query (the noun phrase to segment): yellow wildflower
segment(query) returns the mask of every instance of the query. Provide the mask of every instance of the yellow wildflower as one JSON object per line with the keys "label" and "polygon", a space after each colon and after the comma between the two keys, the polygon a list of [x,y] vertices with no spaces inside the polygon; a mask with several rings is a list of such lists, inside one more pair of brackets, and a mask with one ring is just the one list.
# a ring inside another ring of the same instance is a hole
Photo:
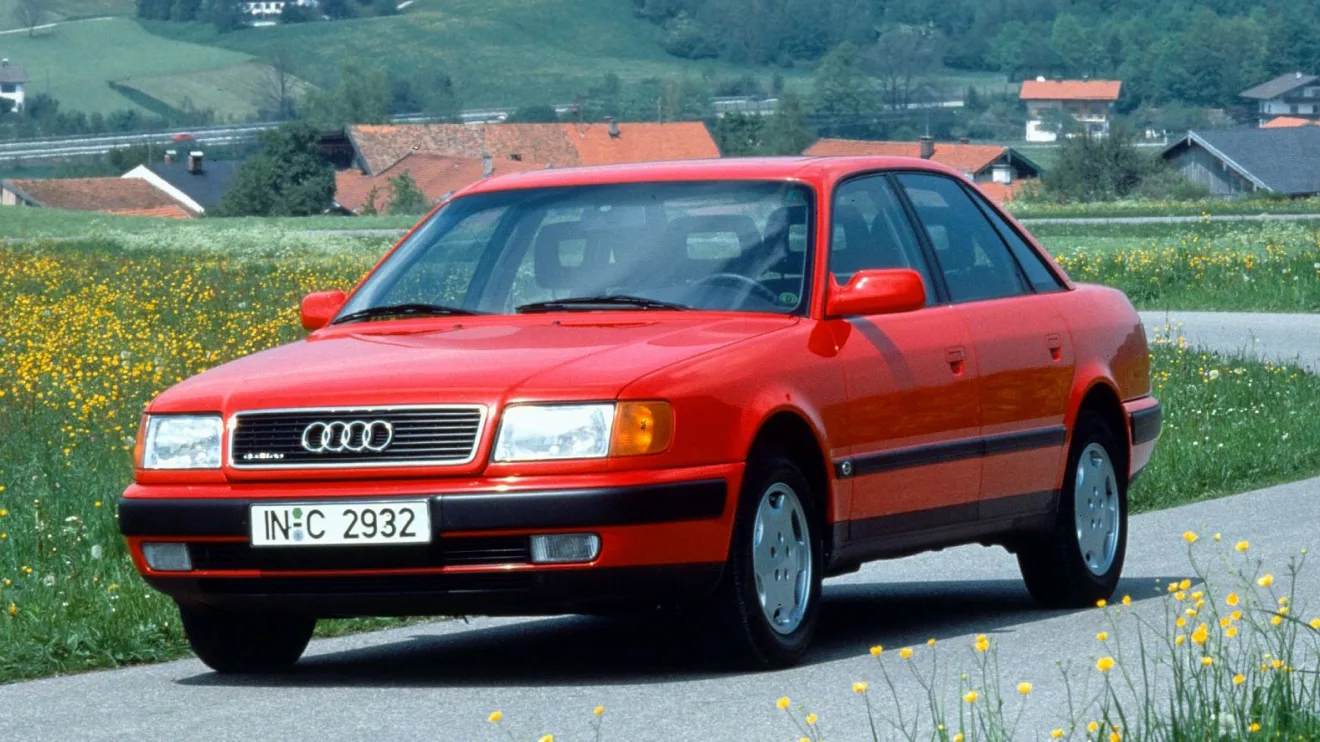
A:
{"label": "yellow wildflower", "polygon": [[974,690],[969,690],[963,697],[964,701],[970,704],[974,703],[978,700],[979,696],[978,692]]}
{"label": "yellow wildflower", "polygon": [[1122,605],[1127,606],[1131,606],[1132,602],[1130,595],[1124,595],[1121,601]]}
{"label": "yellow wildflower", "polygon": [[952,737],[952,742],[964,742],[964,733],[958,732]]}
{"label": "yellow wildflower", "polygon": [[1277,614],[1273,614],[1270,619],[1270,624],[1273,626],[1277,626],[1281,624],[1283,619],[1281,615]]}
{"label": "yellow wildflower", "polygon": [[1239,685],[1245,682],[1245,677],[1242,673],[1238,673],[1232,678],[1232,682],[1236,685]]}
{"label": "yellow wildflower", "polygon": [[936,643],[936,639],[932,637],[926,641],[927,645],[933,647]]}
{"label": "yellow wildflower", "polygon": [[1096,608],[1102,608],[1106,607],[1107,603],[1106,599],[1099,599],[1096,603]]}
{"label": "yellow wildflower", "polygon": [[1248,730],[1251,734],[1259,731],[1261,727],[1259,723],[1253,722],[1249,725]]}
{"label": "yellow wildflower", "polygon": [[1109,639],[1109,635],[1107,631],[1100,631],[1096,636],[1097,641],[1104,642]]}
{"label": "yellow wildflower", "polygon": [[1064,730],[1060,728],[1056,728],[1050,732],[1051,738],[1056,739],[1061,739],[1064,733]]}
{"label": "yellow wildflower", "polygon": [[1309,622],[1309,626],[1313,629],[1320,630],[1320,618],[1314,618]]}
{"label": "yellow wildflower", "polygon": [[1234,610],[1229,616],[1235,621],[1241,620],[1242,616],[1243,616],[1242,611],[1238,610]]}
{"label": "yellow wildflower", "polygon": [[1115,661],[1112,657],[1106,656],[1098,659],[1096,665],[1097,669],[1102,672],[1107,672],[1115,666]]}
{"label": "yellow wildflower", "polygon": [[1185,641],[1185,636],[1179,633],[1175,638],[1174,642],[1176,646],[1181,646]]}
{"label": "yellow wildflower", "polygon": [[1234,592],[1230,592],[1226,598],[1226,604],[1231,607],[1234,607],[1238,605],[1240,601],[1238,594]]}
{"label": "yellow wildflower", "polygon": [[1199,537],[1195,532],[1191,531],[1186,531],[1183,535],[1183,539],[1189,544],[1195,543]]}
{"label": "yellow wildflower", "polygon": [[537,742],[554,742],[554,737],[550,733],[539,738]]}
{"label": "yellow wildflower", "polygon": [[1019,694],[1024,696],[1028,695],[1032,692],[1033,688],[1032,683],[1028,682],[1020,682],[1017,687]]}
{"label": "yellow wildflower", "polygon": [[1190,589],[1191,585],[1190,579],[1184,578],[1179,584],[1179,589],[1184,591]]}
{"label": "yellow wildflower", "polygon": [[1204,644],[1208,637],[1207,625],[1201,622],[1191,634],[1191,639],[1195,644],[1200,645]]}
{"label": "yellow wildflower", "polygon": [[1245,552],[1249,549],[1250,545],[1249,541],[1243,540],[1236,543],[1234,547],[1236,551],[1241,552]]}
{"label": "yellow wildflower", "polygon": [[818,719],[817,715],[814,713],[809,713],[805,718],[805,722],[809,725],[814,725],[817,723]]}
{"label": "yellow wildflower", "polygon": [[1257,582],[1258,585],[1263,588],[1268,588],[1273,584],[1274,580],[1272,574],[1267,573],[1258,579]]}
{"label": "yellow wildflower", "polygon": [[502,711],[497,710],[490,713],[487,720],[491,723],[498,723],[503,717]]}
{"label": "yellow wildflower", "polygon": [[987,636],[983,634],[977,636],[974,646],[975,652],[982,653],[988,651],[989,647],[989,642]]}
{"label": "yellow wildflower", "polygon": [[781,710],[785,710],[789,708],[790,704],[790,699],[785,696],[777,700],[776,704],[777,708]]}
{"label": "yellow wildflower", "polygon": [[1185,617],[1179,616],[1175,621],[1175,625],[1179,628],[1185,627],[1187,622]]}
{"label": "yellow wildflower", "polygon": [[866,692],[868,685],[865,681],[859,681],[852,684],[852,688],[855,693],[861,694]]}
{"label": "yellow wildflower", "polygon": [[605,711],[605,707],[602,705],[597,705],[593,710],[593,714],[596,716],[602,716]]}
{"label": "yellow wildflower", "polygon": [[1203,656],[1201,659],[1201,664],[1204,666],[1211,666],[1213,663],[1213,658],[1209,656]]}
{"label": "yellow wildflower", "polygon": [[11,617],[16,615],[18,611],[18,607],[15,603],[11,602],[8,608],[8,613]]}
{"label": "yellow wildflower", "polygon": [[1097,732],[1099,728],[1099,723],[1092,721],[1086,725],[1087,732],[1093,734]]}
{"label": "yellow wildflower", "polygon": [[906,660],[911,658],[913,653],[911,648],[906,647],[899,650],[899,654],[901,658]]}
{"label": "yellow wildflower", "polygon": [[1175,600],[1180,601],[1184,601],[1186,598],[1186,593],[1182,591],[1177,591],[1174,595]]}
{"label": "yellow wildflower", "polygon": [[878,657],[883,653],[883,645],[875,645],[870,648],[870,655]]}
{"label": "yellow wildflower", "polygon": [[1230,626],[1225,629],[1224,633],[1227,638],[1233,638],[1237,635],[1238,631],[1237,627],[1233,626]]}

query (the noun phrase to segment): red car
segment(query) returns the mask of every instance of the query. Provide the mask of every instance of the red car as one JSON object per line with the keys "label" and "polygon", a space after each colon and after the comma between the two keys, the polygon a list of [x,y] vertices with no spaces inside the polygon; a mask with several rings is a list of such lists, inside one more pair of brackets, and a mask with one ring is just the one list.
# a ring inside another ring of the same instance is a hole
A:
{"label": "red car", "polygon": [[1127,487],[1149,461],[1161,424],[1142,325],[1125,295],[1111,288],[1073,284],[1035,241],[957,172],[926,161],[898,158],[788,158],[719,160],[527,172],[486,179],[457,194],[411,232],[350,292],[312,293],[301,304],[306,339],[231,362],[183,382],[151,401],[139,435],[135,479],[119,502],[119,521],[137,567],[149,583],[177,600],[189,640],[201,659],[220,672],[274,671],[296,662],[321,616],[593,613],[664,605],[719,631],[732,656],[753,667],[782,666],[802,657],[819,618],[821,581],[873,560],[966,543],[1000,545],[1017,554],[1029,592],[1047,606],[1081,606],[1111,596],[1127,546]]}

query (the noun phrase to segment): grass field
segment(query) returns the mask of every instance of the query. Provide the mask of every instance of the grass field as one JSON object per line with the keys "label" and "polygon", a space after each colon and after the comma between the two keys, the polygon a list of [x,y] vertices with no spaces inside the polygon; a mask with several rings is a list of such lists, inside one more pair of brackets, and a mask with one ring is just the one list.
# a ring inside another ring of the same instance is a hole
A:
{"label": "grass field", "polygon": [[[135,77],[116,81],[182,110],[189,104],[195,109],[212,109],[230,120],[241,121],[256,118],[261,107],[271,108],[272,71],[269,65],[251,61],[218,69],[176,73],[151,77]],[[311,87],[299,80],[292,83],[291,88],[294,96],[301,96]]]}
{"label": "grass field", "polygon": [[[274,223],[184,226],[175,231],[155,229],[71,242],[0,243],[0,413],[0,429],[24,431],[24,435],[0,437],[0,647],[0,681],[178,656],[185,650],[171,603],[148,589],[132,571],[116,531],[112,504],[130,477],[128,451],[143,403],[172,383],[229,359],[302,336],[295,317],[298,298],[309,290],[350,286],[389,244],[389,239],[355,239],[312,235]],[[1175,341],[1154,347],[1155,392],[1166,404],[1167,433],[1131,499],[1136,510],[1151,509],[1320,472],[1320,427],[1309,423],[1320,417],[1320,378],[1291,369],[1190,352]],[[336,624],[326,629],[340,631],[374,624]]]}
{"label": "grass field", "polygon": [[[1130,201],[1117,201],[1108,203],[1056,204],[1021,202],[1011,204],[1009,209],[1018,219],[1047,218],[1087,218],[1231,215],[1282,214],[1320,214],[1320,198],[1301,199],[1257,199],[1226,201],[1212,200],[1184,202]],[[1024,153],[1045,168],[1045,163],[1035,159],[1036,155]]]}
{"label": "grass field", "polygon": [[[49,9],[43,24],[62,21],[68,19],[113,16],[133,16],[135,12],[135,3],[131,0],[53,0],[47,4]],[[0,31],[21,29],[20,25],[14,18],[13,10],[17,0],[0,0]]]}
{"label": "grass field", "polygon": [[328,231],[390,229],[403,230],[412,226],[419,218],[411,216],[348,217],[334,215],[294,218],[230,217],[209,217],[202,220],[180,220],[108,215],[94,212],[23,208],[0,211],[0,239],[83,238],[102,235],[137,234],[152,233],[179,238],[188,242],[211,239],[207,236],[216,230],[240,230],[269,229],[281,232]]}
{"label": "grass field", "polygon": [[[349,59],[384,65],[402,77],[430,69],[449,74],[459,86],[463,106],[470,107],[567,102],[611,71],[627,82],[651,76],[667,77],[753,74],[768,83],[776,70],[768,67],[745,67],[710,61],[694,62],[672,57],[660,47],[660,29],[633,16],[629,3],[605,0],[420,0],[398,16],[248,29],[221,35],[200,24],[149,24],[153,32],[204,44],[212,44],[265,59],[278,50],[296,50],[302,77],[319,86],[334,86],[341,61]],[[791,87],[804,87],[809,79],[804,71],[781,70]]]}
{"label": "grass field", "polygon": [[252,57],[241,52],[162,38],[148,33],[135,21],[127,18],[115,18],[110,20],[70,22],[39,32],[30,39],[25,33],[0,37],[5,56],[26,67],[31,78],[30,93],[49,93],[60,101],[63,109],[104,113],[131,108],[142,110],[130,100],[111,89],[107,83],[137,78],[204,73],[221,85],[226,77],[217,71],[230,70],[240,79],[250,76]]}

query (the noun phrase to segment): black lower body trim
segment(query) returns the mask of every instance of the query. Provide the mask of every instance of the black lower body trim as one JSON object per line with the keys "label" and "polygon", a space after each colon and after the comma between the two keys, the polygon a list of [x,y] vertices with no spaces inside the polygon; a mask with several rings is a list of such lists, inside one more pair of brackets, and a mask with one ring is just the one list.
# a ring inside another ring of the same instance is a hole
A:
{"label": "black lower body trim", "polygon": [[[429,497],[432,527],[440,533],[469,530],[506,530],[604,527],[721,518],[727,503],[727,482],[718,479],[679,483],[591,489],[493,493],[466,493]],[[186,537],[191,536],[250,536],[249,506],[255,502],[267,503],[271,500],[120,498],[118,514],[121,532],[128,536]],[[300,502],[317,498],[293,498]]]}
{"label": "black lower body trim", "polygon": [[697,602],[712,594],[721,576],[722,563],[667,566],[504,571],[492,573],[236,578],[148,577],[149,584],[183,604],[202,605],[239,612],[289,612],[322,617],[447,615],[548,615],[564,613],[607,612],[645,606]]}
{"label": "black lower body trim", "polygon": [[859,456],[835,463],[836,475],[845,477],[844,463],[851,463],[851,475],[858,476],[905,468],[951,462],[959,460],[1063,445],[1068,432],[1064,426],[1060,425],[1026,431],[1000,434],[969,439],[905,448]]}
{"label": "black lower body trim", "polygon": [[1131,432],[1133,445],[1138,445],[1156,440],[1160,433],[1162,426],[1162,407],[1158,402],[1155,406],[1137,411],[1131,412]]}

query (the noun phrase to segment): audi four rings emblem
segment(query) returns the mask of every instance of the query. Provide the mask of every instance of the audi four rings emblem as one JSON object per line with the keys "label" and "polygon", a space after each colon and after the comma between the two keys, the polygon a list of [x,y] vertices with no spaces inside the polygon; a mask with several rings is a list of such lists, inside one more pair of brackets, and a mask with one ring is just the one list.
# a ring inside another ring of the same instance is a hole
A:
{"label": "audi four rings emblem", "polygon": [[301,442],[304,449],[313,453],[370,452],[380,452],[389,446],[393,439],[393,428],[389,422],[381,420],[366,421],[360,420],[351,421],[319,421],[309,424],[302,433]]}

